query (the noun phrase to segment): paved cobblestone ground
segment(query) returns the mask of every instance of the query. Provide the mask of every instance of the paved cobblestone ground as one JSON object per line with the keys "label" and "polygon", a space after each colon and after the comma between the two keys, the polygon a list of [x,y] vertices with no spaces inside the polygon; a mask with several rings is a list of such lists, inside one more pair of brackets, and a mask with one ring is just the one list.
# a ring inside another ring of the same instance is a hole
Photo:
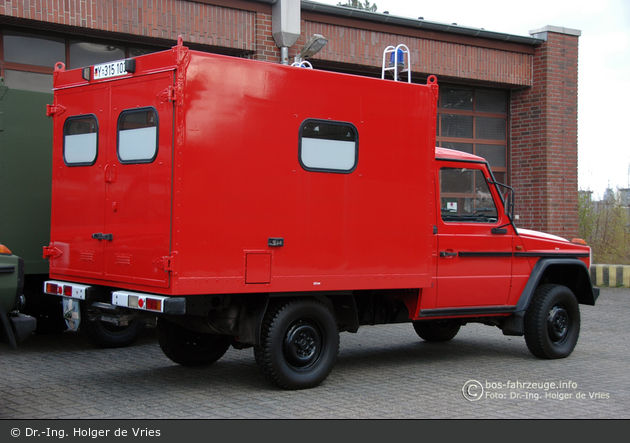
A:
{"label": "paved cobblestone ground", "polygon": [[[327,380],[315,389],[300,391],[282,391],[269,386],[256,366],[251,349],[238,351],[231,348],[223,359],[208,368],[185,368],[174,364],[162,354],[152,329],[134,346],[122,349],[102,350],[93,348],[83,334],[67,332],[56,336],[32,336],[16,350],[0,347],[0,419],[60,419],[273,418],[329,419],[398,418],[630,418],[630,347],[627,320],[630,316],[630,289],[604,289],[595,307],[582,306],[582,332],[576,349],[568,359],[547,361],[531,356],[522,337],[504,337],[500,330],[482,325],[466,325],[453,341],[443,344],[425,343],[417,337],[410,324],[364,327],[356,334],[343,333],[337,365]],[[463,397],[462,388],[469,379],[479,381],[484,391],[482,400],[470,402]],[[507,381],[525,383],[567,383],[563,388],[536,388],[524,385],[508,386]]]}

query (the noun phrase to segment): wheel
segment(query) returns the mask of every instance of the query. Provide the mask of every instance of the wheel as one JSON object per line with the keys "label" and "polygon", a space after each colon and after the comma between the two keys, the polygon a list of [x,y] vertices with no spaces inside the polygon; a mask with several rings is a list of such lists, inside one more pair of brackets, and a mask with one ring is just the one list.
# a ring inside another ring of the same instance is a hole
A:
{"label": "wheel", "polygon": [[254,347],[255,359],[261,371],[273,385],[286,389],[305,389],[317,386],[329,375],[335,363],[339,348],[339,333],[334,315],[324,303],[314,299],[294,299],[273,304],[265,315],[261,332],[261,344]]}
{"label": "wheel", "polygon": [[413,322],[413,326],[418,336],[426,341],[437,342],[441,342],[450,340],[454,338],[460,330],[461,324],[454,320],[429,320],[427,321],[419,321]]}
{"label": "wheel", "polygon": [[578,302],[570,289],[561,285],[547,284],[541,286],[537,289],[524,317],[524,333],[527,346],[531,353],[537,357],[551,359],[564,358],[570,355],[575,347],[578,339],[580,327],[580,316]]}
{"label": "wheel", "polygon": [[157,331],[159,344],[163,352],[170,360],[183,366],[198,366],[209,365],[220,359],[227,351],[230,345],[229,337],[220,335],[201,333],[187,329],[182,326],[159,317],[157,327]]}
{"label": "wheel", "polygon": [[99,320],[90,320],[84,317],[80,327],[84,330],[89,340],[96,346],[102,348],[112,348],[125,347],[130,345],[138,339],[145,328],[146,324],[143,320],[138,319],[130,321],[128,325],[124,326],[117,326],[112,323]]}
{"label": "wheel", "polygon": [[126,325],[122,326],[118,326],[113,323],[102,321],[98,319],[91,319],[94,315],[92,306],[83,300],[80,304],[80,318],[79,329],[84,331],[91,343],[97,347],[102,348],[117,348],[129,346],[137,340],[145,329],[146,323],[144,319],[133,319]]}

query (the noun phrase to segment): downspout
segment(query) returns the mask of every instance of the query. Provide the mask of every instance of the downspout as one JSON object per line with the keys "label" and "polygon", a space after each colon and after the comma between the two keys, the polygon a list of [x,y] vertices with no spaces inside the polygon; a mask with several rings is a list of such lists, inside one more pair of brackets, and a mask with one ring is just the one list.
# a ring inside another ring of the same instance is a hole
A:
{"label": "downspout", "polygon": [[294,45],[300,35],[301,29],[300,23],[301,17],[301,0],[270,0],[272,7],[272,34],[275,42],[280,49],[281,64],[289,65],[289,48]]}

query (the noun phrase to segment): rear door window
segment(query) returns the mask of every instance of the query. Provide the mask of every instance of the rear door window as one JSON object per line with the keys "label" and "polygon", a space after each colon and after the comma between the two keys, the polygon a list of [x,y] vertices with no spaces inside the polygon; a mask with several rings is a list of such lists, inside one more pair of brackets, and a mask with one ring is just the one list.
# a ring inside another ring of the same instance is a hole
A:
{"label": "rear door window", "polygon": [[80,166],[93,165],[96,160],[98,152],[98,123],[95,115],[87,115],[83,116],[69,117],[64,124],[63,156],[65,164],[69,166]]}
{"label": "rear door window", "polygon": [[142,108],[138,109],[128,110],[122,112],[118,120],[118,145],[117,150],[120,163],[149,163],[156,159],[158,148],[158,120],[157,111],[153,108]]}

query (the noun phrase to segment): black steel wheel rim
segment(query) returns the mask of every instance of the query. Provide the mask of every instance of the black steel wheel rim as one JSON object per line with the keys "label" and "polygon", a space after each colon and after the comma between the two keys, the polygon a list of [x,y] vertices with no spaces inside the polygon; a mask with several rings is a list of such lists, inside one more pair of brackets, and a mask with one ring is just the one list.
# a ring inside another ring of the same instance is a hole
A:
{"label": "black steel wheel rim", "polygon": [[570,317],[566,308],[562,305],[555,305],[549,312],[547,319],[547,331],[552,342],[557,343],[562,342],[567,337],[570,326]]}
{"label": "black steel wheel rim", "polygon": [[322,338],[320,330],[315,325],[308,321],[304,320],[299,320],[291,325],[286,332],[283,347],[285,359],[289,365],[297,369],[307,369],[316,364],[321,354],[322,348]]}

